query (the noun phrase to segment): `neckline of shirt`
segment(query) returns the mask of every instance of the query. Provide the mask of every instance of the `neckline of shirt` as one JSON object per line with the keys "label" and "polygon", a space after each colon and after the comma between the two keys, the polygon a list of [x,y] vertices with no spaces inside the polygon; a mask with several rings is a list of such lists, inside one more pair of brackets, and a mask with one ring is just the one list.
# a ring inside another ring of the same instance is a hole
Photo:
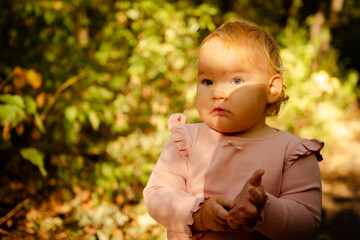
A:
{"label": "neckline of shirt", "polygon": [[203,123],[210,134],[211,135],[220,140],[234,140],[244,142],[257,142],[267,140],[278,136],[284,133],[285,132],[276,128],[272,128],[275,129],[276,131],[276,132],[270,135],[262,137],[256,138],[249,138],[232,135],[227,135],[219,132],[211,128],[207,125],[204,123]]}

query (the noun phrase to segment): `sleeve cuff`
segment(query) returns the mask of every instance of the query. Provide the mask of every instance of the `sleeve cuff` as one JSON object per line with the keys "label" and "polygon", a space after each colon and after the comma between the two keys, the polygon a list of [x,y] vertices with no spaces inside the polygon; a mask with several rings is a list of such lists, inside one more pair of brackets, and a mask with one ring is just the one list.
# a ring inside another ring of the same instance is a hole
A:
{"label": "sleeve cuff", "polygon": [[205,197],[200,197],[196,199],[193,207],[190,212],[189,216],[186,221],[186,225],[185,232],[191,239],[198,239],[203,237],[204,233],[205,232],[193,232],[191,228],[191,227],[194,223],[194,219],[193,215],[199,210],[201,206],[205,201],[206,200],[210,198],[209,196],[203,196]]}

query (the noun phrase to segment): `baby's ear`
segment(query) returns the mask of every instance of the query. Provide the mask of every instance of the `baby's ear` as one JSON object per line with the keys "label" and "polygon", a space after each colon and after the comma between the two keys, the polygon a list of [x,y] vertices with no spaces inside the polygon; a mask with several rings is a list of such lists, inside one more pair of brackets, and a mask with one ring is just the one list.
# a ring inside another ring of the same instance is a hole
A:
{"label": "baby's ear", "polygon": [[272,75],[268,80],[268,89],[267,87],[268,95],[268,103],[271,104],[275,102],[280,98],[283,88],[283,80],[281,75],[279,74],[274,74],[276,75]]}

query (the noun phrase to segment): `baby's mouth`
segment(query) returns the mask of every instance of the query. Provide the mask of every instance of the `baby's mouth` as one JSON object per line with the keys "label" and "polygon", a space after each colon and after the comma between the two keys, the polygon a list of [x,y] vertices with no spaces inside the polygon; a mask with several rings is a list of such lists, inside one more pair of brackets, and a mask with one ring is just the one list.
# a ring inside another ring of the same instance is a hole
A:
{"label": "baby's mouth", "polygon": [[215,107],[212,111],[211,113],[216,114],[220,114],[221,115],[225,114],[229,114],[230,112],[226,110],[219,107]]}

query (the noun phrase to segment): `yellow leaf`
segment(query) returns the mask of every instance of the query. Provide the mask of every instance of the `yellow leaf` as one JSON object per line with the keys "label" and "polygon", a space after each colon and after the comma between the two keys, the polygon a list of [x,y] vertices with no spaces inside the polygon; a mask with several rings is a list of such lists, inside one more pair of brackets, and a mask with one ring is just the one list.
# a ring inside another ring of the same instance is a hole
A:
{"label": "yellow leaf", "polygon": [[17,67],[14,68],[13,73],[14,75],[13,82],[15,89],[19,89],[23,88],[26,84],[25,74],[25,70],[17,66]]}
{"label": "yellow leaf", "polygon": [[43,92],[41,93],[40,94],[36,96],[36,101],[38,108],[42,108],[45,104],[46,100],[46,93]]}
{"label": "yellow leaf", "polygon": [[27,71],[26,75],[28,83],[35,89],[37,89],[41,87],[42,83],[42,78],[41,74],[37,73],[35,70],[31,69]]}

